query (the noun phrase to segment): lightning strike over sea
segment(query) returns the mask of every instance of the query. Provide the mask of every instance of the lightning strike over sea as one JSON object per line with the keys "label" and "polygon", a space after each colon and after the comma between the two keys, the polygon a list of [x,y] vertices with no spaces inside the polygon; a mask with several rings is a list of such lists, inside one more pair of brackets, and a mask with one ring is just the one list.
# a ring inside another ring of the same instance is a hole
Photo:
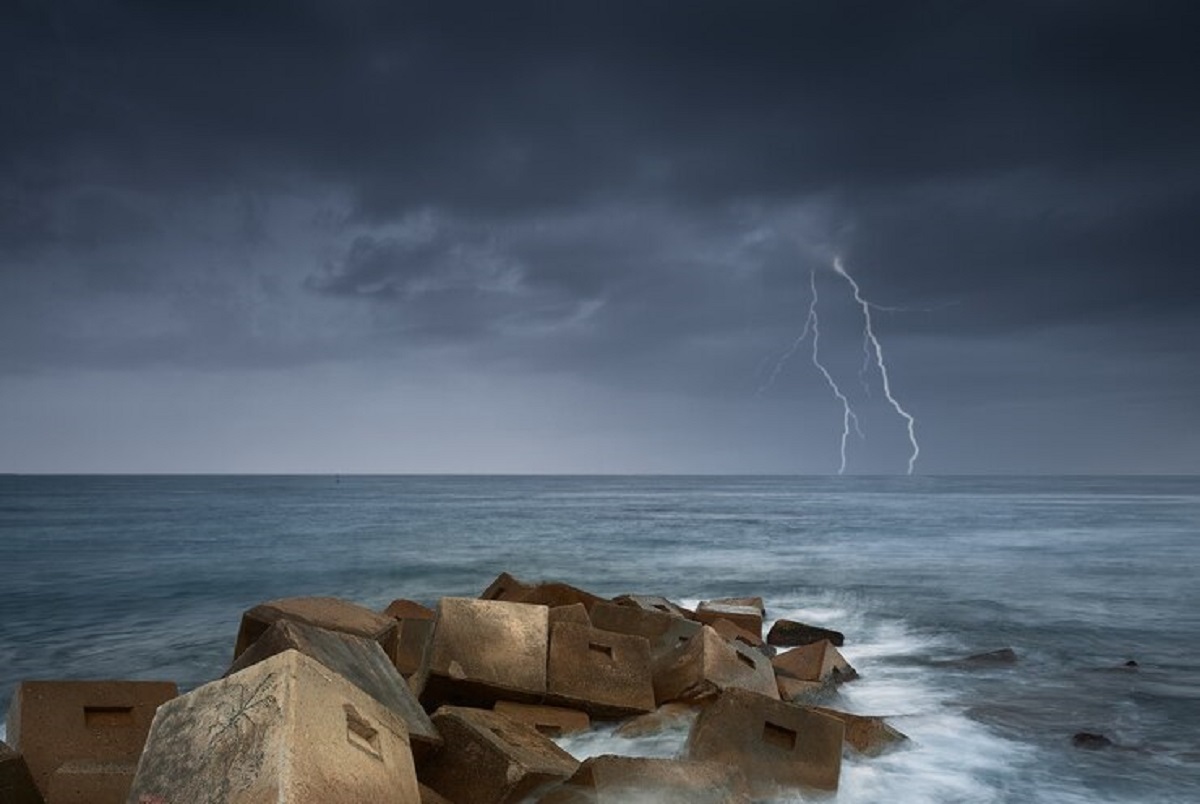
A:
{"label": "lightning strike over sea", "polygon": [[864,318],[864,338],[870,343],[876,365],[880,372],[883,390],[887,400],[896,412],[906,422],[908,437],[912,450],[908,461],[907,474],[911,475],[920,452],[920,448],[915,433],[915,418],[905,410],[896,399],[891,390],[889,376],[881,345],[873,329],[871,314],[872,304],[862,296],[860,286],[846,270],[840,257],[836,257],[833,264],[834,270],[850,284],[855,299],[862,309]]}
{"label": "lightning strike over sea", "polygon": [[840,464],[838,474],[844,474],[847,463],[846,448],[852,422],[861,439],[863,435],[859,425],[858,418],[852,409],[849,400],[839,387],[826,367],[819,360],[819,342],[820,338],[819,317],[817,312],[818,298],[815,269],[810,274],[811,301],[805,326],[806,330],[811,329],[812,337],[812,346],[811,355],[813,364],[821,373],[835,396],[843,406],[843,429],[840,442]]}

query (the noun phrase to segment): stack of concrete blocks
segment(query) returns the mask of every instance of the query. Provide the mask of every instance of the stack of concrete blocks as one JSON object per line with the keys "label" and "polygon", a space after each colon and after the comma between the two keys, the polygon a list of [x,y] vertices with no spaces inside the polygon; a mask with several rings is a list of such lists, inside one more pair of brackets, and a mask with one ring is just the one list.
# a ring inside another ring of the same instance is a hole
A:
{"label": "stack of concrete blocks", "polygon": [[377,641],[391,661],[395,662],[399,652],[399,623],[391,617],[375,613],[369,609],[338,598],[326,597],[296,597],[270,601],[257,605],[243,614],[235,646],[235,659],[279,620],[287,620],[363,637]]}
{"label": "stack of concrete blocks", "polygon": [[22,756],[33,782],[47,804],[124,804],[157,706],[177,696],[176,684],[165,682],[115,681],[22,681],[16,689],[7,715],[7,735],[13,749]]}

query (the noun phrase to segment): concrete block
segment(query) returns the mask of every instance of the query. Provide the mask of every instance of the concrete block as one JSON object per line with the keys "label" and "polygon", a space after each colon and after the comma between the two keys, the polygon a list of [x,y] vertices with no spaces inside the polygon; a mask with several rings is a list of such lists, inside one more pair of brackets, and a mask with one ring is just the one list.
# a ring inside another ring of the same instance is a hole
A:
{"label": "concrete block", "polygon": [[511,719],[535,728],[538,732],[552,738],[590,730],[590,718],[586,712],[570,708],[505,701],[498,701],[492,709],[496,712],[502,714]]}
{"label": "concrete block", "polygon": [[[142,751],[156,708],[178,694],[176,684],[169,682],[125,681],[22,681],[15,690],[7,716],[7,735],[13,748],[23,756],[35,784],[50,804],[57,804],[51,793],[51,778],[62,765],[74,763],[127,767],[125,783]],[[124,801],[129,784],[114,794],[113,779],[122,775],[111,770],[90,777],[98,786],[84,793],[93,796],[95,804]],[[73,770],[71,780],[83,782],[83,776]],[[65,781],[59,785],[61,795],[65,795],[69,786]]]}
{"label": "concrete block", "polygon": [[777,651],[758,636],[743,629],[727,619],[719,618],[712,623],[711,627],[727,640],[731,642],[737,642],[754,649],[771,659]]}
{"label": "concrete block", "polygon": [[766,797],[797,789],[836,790],[839,781],[844,733],[843,724],[835,718],[740,689],[728,689],[700,714],[688,738],[686,752],[687,758],[727,763],[739,768],[749,784],[754,797]]}
{"label": "concrete block", "polygon": [[397,621],[399,629],[397,652],[395,658],[395,666],[406,679],[419,670],[424,652],[431,641],[434,625],[435,611],[413,601],[399,599],[392,602],[383,613]]}
{"label": "concrete block", "polygon": [[498,600],[556,607],[582,603],[589,612],[596,603],[603,602],[603,598],[581,589],[561,582],[544,582],[533,584],[525,583],[506,572],[497,577],[479,597],[485,600]]}
{"label": "concrete block", "polygon": [[686,619],[690,619],[694,616],[694,612],[683,607],[664,597],[648,595],[628,594],[613,598],[612,602],[618,605],[634,607],[642,610],[653,611],[669,614]]}
{"label": "concrete block", "polygon": [[399,628],[395,620],[348,601],[330,597],[294,597],[265,602],[250,609],[243,614],[234,652],[235,659],[266,631],[276,621],[284,619],[364,637],[377,641],[391,660],[395,661],[398,652]]}
{"label": "concrete block", "polygon": [[98,804],[108,802],[124,804],[130,791],[135,775],[136,763],[114,762],[69,761],[60,766],[51,774],[46,799],[48,804]]}
{"label": "concrete block", "polygon": [[611,603],[598,603],[591,611],[592,625],[601,630],[644,637],[649,642],[652,657],[656,658],[673,650],[693,637],[703,627],[700,623],[652,608]]}
{"label": "concrete block", "polygon": [[315,660],[355,685],[402,719],[407,729],[414,754],[418,760],[440,747],[441,739],[417,699],[378,643],[368,638],[321,628],[287,620],[281,620],[274,623],[267,631],[236,659],[226,675],[231,675],[288,650],[296,650]]}
{"label": "concrete block", "polygon": [[45,804],[42,795],[35,785],[24,758],[4,742],[0,740],[0,802],[7,804]]}
{"label": "concrete block", "polygon": [[320,663],[296,650],[287,650],[216,682],[209,683],[162,706],[156,714],[128,801],[137,804],[183,804],[187,802],[301,804],[384,801],[399,804],[417,804],[420,800],[407,730],[402,719],[366,693]]}
{"label": "concrete block", "polygon": [[612,633],[576,623],[558,623],[551,628],[547,677],[547,702],[584,710],[594,717],[611,719],[649,712],[656,708],[649,645],[643,637]]}
{"label": "concrete block", "polygon": [[824,707],[811,707],[813,711],[842,721],[845,731],[845,744],[855,752],[868,756],[877,756],[890,749],[908,741],[907,736],[889,725],[884,718],[876,716],[866,716],[847,713]]}
{"label": "concrete block", "polygon": [[746,783],[736,768],[719,763],[689,760],[601,755],[586,759],[571,778],[539,800],[539,804],[625,804],[647,802],[658,804],[750,804]]}
{"label": "concrete block", "polygon": [[721,619],[725,619],[759,639],[762,635],[763,611],[760,597],[751,599],[737,599],[733,602],[715,601],[707,601],[701,602],[695,613],[695,620],[710,625]]}
{"label": "concrete block", "polygon": [[656,701],[660,704],[672,701],[695,701],[710,698],[722,690],[735,687],[751,690],[768,697],[778,698],[778,688],[770,660],[758,651],[739,644],[728,642],[710,627],[705,626],[692,638],[672,651],[659,657],[653,664],[653,681]]}
{"label": "concrete block", "polygon": [[568,605],[551,607],[549,611],[549,622],[551,626],[560,622],[568,622],[591,627],[592,623],[586,608],[581,602]]}
{"label": "concrete block", "polygon": [[420,672],[413,681],[427,710],[444,703],[490,706],[498,700],[539,703],[547,691],[547,663],[549,642],[548,607],[510,602],[446,597],[439,602],[433,639]]}
{"label": "concrete block", "polygon": [[831,681],[837,683],[857,678],[857,673],[834,646],[827,639],[797,647],[779,654],[771,660],[777,674],[804,681],[819,682]]}
{"label": "concrete block", "polygon": [[433,722],[445,739],[445,747],[421,767],[420,781],[449,800],[463,804],[506,804],[522,801],[571,776],[579,763],[551,740],[531,727],[489,710],[447,706],[434,712]]}
{"label": "concrete block", "polygon": [[810,625],[786,619],[779,619],[771,627],[768,633],[767,640],[769,644],[781,647],[795,647],[813,643],[824,639],[830,641],[834,646],[841,647],[844,643],[844,635],[838,631]]}
{"label": "concrete block", "polygon": [[824,682],[806,681],[776,673],[776,680],[780,699],[786,702],[801,704],[812,704],[828,696],[833,692],[835,685],[828,681]]}
{"label": "concrete block", "polygon": [[695,720],[701,707],[695,704],[680,702],[672,702],[661,705],[653,712],[625,720],[615,731],[615,735],[626,738],[637,738],[657,735],[669,731],[686,732]]}

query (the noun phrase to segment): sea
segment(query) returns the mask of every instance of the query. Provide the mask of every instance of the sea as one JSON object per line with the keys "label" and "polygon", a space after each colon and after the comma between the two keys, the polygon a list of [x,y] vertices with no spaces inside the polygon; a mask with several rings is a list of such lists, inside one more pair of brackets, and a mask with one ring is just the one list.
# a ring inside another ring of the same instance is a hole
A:
{"label": "sea", "polygon": [[[379,609],[397,597],[433,604],[440,596],[476,596],[503,570],[526,580],[563,580],[607,597],[628,593],[662,594],[688,606],[709,598],[762,595],[769,619],[788,618],[844,631],[844,654],[862,677],[841,686],[829,704],[856,713],[886,716],[910,741],[878,758],[847,756],[836,801],[842,804],[941,802],[1200,802],[1200,478],[1194,477],[142,476],[9,476],[0,476],[0,713],[19,679],[169,679],[187,690],[221,675],[228,668],[241,612],[263,600],[296,595],[335,595]],[[578,757],[602,753],[671,757],[683,748],[685,731],[628,740],[603,727],[562,743]],[[1013,664],[970,666],[953,660],[1004,647],[1017,653]],[[1114,745],[1093,751],[1072,744],[1076,732],[1104,734]]]}

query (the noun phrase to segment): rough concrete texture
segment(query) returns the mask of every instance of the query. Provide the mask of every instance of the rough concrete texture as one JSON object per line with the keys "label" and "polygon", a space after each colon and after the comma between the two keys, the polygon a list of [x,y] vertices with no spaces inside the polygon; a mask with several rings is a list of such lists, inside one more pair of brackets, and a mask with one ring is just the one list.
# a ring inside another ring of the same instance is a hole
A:
{"label": "rough concrete texture", "polygon": [[270,601],[257,605],[243,614],[235,646],[235,659],[252,644],[276,621],[284,619],[364,637],[378,642],[393,663],[398,651],[399,632],[397,620],[345,600],[329,597],[295,597]]}
{"label": "rough concrete texture", "polygon": [[263,635],[237,658],[226,675],[226,677],[287,650],[297,650],[335,672],[385,706],[405,722],[414,753],[418,759],[441,746],[441,739],[417,699],[378,643],[371,639],[281,619],[272,625]]}
{"label": "rough concrete texture", "polygon": [[736,768],[719,763],[672,759],[601,755],[586,759],[573,776],[562,785],[541,798],[538,804],[750,804],[746,783]]}
{"label": "rough concrete texture", "polygon": [[653,667],[653,682],[656,702],[660,704],[672,701],[695,701],[712,697],[721,690],[734,687],[747,689],[777,700],[779,694],[774,672],[770,662],[762,653],[740,644],[728,642],[710,627],[706,626],[691,639],[655,661]]}
{"label": "rough concrete texture", "polygon": [[[695,620],[711,626],[719,619],[725,619],[761,640],[763,619],[763,612],[760,599],[749,599],[750,605],[746,605],[744,601],[734,602],[710,601],[701,602],[695,613]],[[758,601],[756,606],[753,601]]]}
{"label": "rough concrete texture", "polygon": [[767,642],[772,645],[780,647],[795,647],[812,643],[824,639],[830,641],[834,646],[841,647],[844,643],[844,636],[841,632],[785,619],[779,619],[771,627],[767,636]]}
{"label": "rough concrete texture", "polygon": [[727,640],[733,642],[739,642],[744,645],[755,649],[769,658],[775,655],[775,649],[754,634],[743,629],[729,620],[722,618],[718,618],[710,626]]}
{"label": "rough concrete texture", "polygon": [[772,796],[791,789],[810,788],[821,790],[836,790],[839,781],[844,733],[843,723],[835,718],[740,689],[728,689],[702,711],[689,735],[686,751],[688,758],[726,763],[740,768],[755,797]]}
{"label": "rough concrete texture", "polygon": [[612,719],[654,711],[655,703],[649,643],[641,637],[613,633],[574,623],[558,623],[551,628],[547,674],[547,703],[583,709],[595,718]]}
{"label": "rough concrete texture", "polygon": [[592,625],[587,609],[581,602],[568,605],[551,607],[549,611],[549,622],[551,626],[560,622],[568,622],[588,626]]}
{"label": "rough concrete texture", "polygon": [[399,626],[398,643],[395,659],[395,667],[407,679],[419,670],[424,652],[431,641],[436,614],[434,610],[410,600],[396,599],[386,608],[383,614],[396,620]]}
{"label": "rough concrete texture", "polygon": [[[179,694],[173,682],[121,681],[22,681],[14,692],[7,718],[7,735],[13,748],[23,755],[35,784],[50,804],[57,804],[50,796],[50,780],[56,769],[68,762],[136,765],[157,707]],[[96,804],[111,802],[111,775],[96,778],[104,786],[95,790]]]}
{"label": "rough concrete texture", "polygon": [[589,612],[596,603],[603,602],[603,598],[581,589],[561,582],[550,582],[531,584],[525,583],[505,571],[481,594],[480,599],[525,603],[555,607],[582,603]]}
{"label": "rough concrete texture", "polygon": [[562,707],[520,703],[507,701],[498,701],[492,710],[516,721],[531,726],[544,735],[553,738],[586,731],[590,729],[590,718],[587,713],[576,709]]}
{"label": "rough concrete texture", "polygon": [[548,608],[544,606],[510,602],[447,597],[439,601],[434,636],[421,670],[414,678],[415,687],[427,709],[445,703],[490,706],[499,700],[539,703],[547,691],[547,662],[549,641]]}
{"label": "rough concrete texture", "polygon": [[60,766],[51,775],[46,797],[47,804],[124,804],[129,794],[137,766],[136,762],[105,762],[71,761]]}
{"label": "rough concrete texture", "polygon": [[644,637],[649,642],[652,657],[657,657],[673,650],[699,632],[703,626],[699,623],[658,609],[612,603],[598,603],[591,611],[591,620],[594,627],[607,631]]}
{"label": "rough concrete texture", "polygon": [[434,713],[433,722],[444,737],[445,747],[421,767],[420,781],[449,800],[463,804],[508,804],[522,801],[571,776],[579,763],[551,740],[531,727],[489,710],[446,706]]}
{"label": "rough concrete texture", "polygon": [[770,660],[777,674],[804,681],[819,682],[831,681],[838,682],[854,679],[858,674],[833,645],[825,639],[821,641],[794,648],[779,654]]}
{"label": "rough concrete texture", "polygon": [[887,750],[907,741],[908,737],[891,726],[882,717],[857,715],[823,707],[812,707],[813,711],[838,719],[843,723],[845,730],[845,744],[858,753],[868,756],[877,756]]}
{"label": "rough concrete texture", "polygon": [[393,804],[417,804],[420,800],[407,730],[402,719],[366,693],[314,659],[290,649],[228,677],[202,686],[162,706],[156,716],[129,797],[130,804],[191,804],[196,801],[217,804],[327,804],[331,802],[389,802]]}
{"label": "rough concrete texture", "polygon": [[687,619],[693,618],[694,613],[663,597],[650,595],[628,594],[613,598],[612,602],[618,605],[634,607],[639,609],[664,613]]}
{"label": "rough concrete texture", "polygon": [[829,681],[823,682],[807,681],[793,678],[777,673],[776,680],[780,699],[789,703],[810,704],[829,696],[836,685]]}
{"label": "rough concrete texture", "polygon": [[742,607],[746,607],[755,609],[765,618],[766,612],[764,599],[760,596],[750,596],[748,597],[717,598],[707,601],[711,604]]}
{"label": "rough concrete texture", "polygon": [[0,801],[4,804],[44,804],[43,797],[35,785],[23,757],[4,742],[0,740]]}

